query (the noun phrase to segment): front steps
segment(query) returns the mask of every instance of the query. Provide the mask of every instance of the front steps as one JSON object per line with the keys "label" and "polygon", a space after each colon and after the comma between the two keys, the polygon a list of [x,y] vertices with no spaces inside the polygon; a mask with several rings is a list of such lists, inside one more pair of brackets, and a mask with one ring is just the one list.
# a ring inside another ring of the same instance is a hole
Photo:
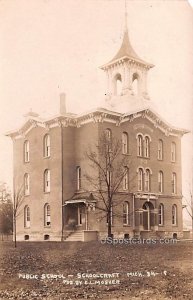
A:
{"label": "front steps", "polygon": [[83,241],[84,240],[83,233],[82,231],[74,231],[76,232],[72,232],[65,240],[66,241]]}

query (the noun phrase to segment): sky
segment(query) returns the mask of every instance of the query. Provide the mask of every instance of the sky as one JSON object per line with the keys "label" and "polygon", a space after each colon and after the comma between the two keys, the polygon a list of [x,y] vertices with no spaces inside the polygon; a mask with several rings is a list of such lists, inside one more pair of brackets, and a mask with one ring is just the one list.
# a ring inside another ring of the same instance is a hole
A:
{"label": "sky", "polygon": [[[6,132],[19,127],[24,121],[24,115],[31,109],[42,116],[55,115],[59,110],[59,94],[65,91],[68,111],[77,113],[103,105],[106,83],[105,75],[99,67],[113,58],[121,44],[124,25],[124,0],[118,0],[0,0],[0,180],[12,185],[12,141],[4,136]],[[189,2],[184,0],[127,0],[128,14],[128,26],[131,43],[138,55],[144,60],[154,64],[154,68],[149,71],[148,88],[151,99],[156,105],[158,113],[166,120],[175,126],[192,130],[193,94],[193,10]],[[191,181],[191,173],[193,144],[190,133],[183,138],[182,154],[183,170],[183,183],[184,193],[188,196],[188,186]]]}

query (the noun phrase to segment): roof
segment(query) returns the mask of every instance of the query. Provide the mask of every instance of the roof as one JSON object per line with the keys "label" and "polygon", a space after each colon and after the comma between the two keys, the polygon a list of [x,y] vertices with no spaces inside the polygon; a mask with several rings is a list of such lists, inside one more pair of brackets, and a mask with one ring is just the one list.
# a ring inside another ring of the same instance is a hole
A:
{"label": "roof", "polygon": [[129,38],[128,31],[127,28],[124,32],[123,40],[121,46],[119,50],[112,60],[106,64],[101,67],[102,68],[106,67],[107,66],[120,60],[121,59],[129,59],[134,60],[137,62],[150,67],[152,67],[155,65],[146,62],[140,58],[133,48],[131,44]]}

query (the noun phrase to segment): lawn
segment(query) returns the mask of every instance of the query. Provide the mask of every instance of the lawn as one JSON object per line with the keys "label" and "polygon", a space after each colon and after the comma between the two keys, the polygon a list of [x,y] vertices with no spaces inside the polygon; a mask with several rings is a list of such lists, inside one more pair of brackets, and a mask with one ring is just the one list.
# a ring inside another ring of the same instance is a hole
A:
{"label": "lawn", "polygon": [[[174,244],[128,245],[116,245],[102,244],[99,242],[90,242],[86,243],[78,242],[19,242],[18,246],[15,250],[12,242],[0,242],[0,299],[46,299],[50,300],[61,299],[153,299],[159,300],[166,299],[193,299],[193,243],[189,242],[179,242]],[[77,278],[86,276],[91,273],[92,278]],[[98,274],[104,278],[93,278]],[[51,275],[57,275],[56,278],[44,278],[47,277],[55,277]],[[26,279],[29,275],[34,278],[30,279]]]}

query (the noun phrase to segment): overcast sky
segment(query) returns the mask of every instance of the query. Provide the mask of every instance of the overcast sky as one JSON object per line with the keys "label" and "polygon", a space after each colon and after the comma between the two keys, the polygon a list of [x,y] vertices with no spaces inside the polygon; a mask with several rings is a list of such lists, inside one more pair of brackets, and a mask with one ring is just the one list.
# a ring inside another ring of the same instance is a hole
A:
{"label": "overcast sky", "polygon": [[[71,112],[81,112],[101,105],[105,92],[105,76],[99,67],[113,58],[120,46],[123,34],[124,20],[124,0],[0,0],[0,7],[0,145],[0,180],[12,183],[12,144],[9,138],[3,136],[5,132],[19,127],[23,120],[23,115],[31,109],[41,115],[55,115],[59,109],[59,93],[63,92],[67,93],[67,109]],[[128,2],[128,24],[130,39],[133,47],[141,58],[155,65],[155,67],[149,71],[148,84],[149,93],[161,116],[175,126],[192,129],[193,99],[193,11],[188,1],[162,0],[133,0]],[[190,182],[190,164],[192,143],[190,137],[184,137],[183,142],[183,182]]]}

